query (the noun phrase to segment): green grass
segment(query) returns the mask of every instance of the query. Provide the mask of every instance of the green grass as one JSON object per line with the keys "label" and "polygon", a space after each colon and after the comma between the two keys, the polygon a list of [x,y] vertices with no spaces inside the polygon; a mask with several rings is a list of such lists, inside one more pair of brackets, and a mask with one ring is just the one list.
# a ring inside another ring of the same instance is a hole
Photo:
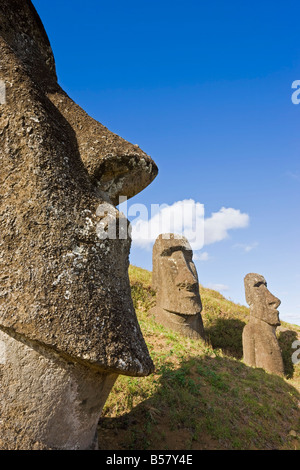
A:
{"label": "green grass", "polygon": [[[120,376],[117,381],[106,403],[99,425],[99,447],[104,450],[136,450],[245,449],[281,449],[292,450],[299,449],[300,419],[300,364],[295,366],[291,361],[291,344],[300,334],[300,327],[284,324],[278,334],[285,365],[286,375],[284,379],[267,373],[261,369],[250,368],[243,363],[241,335],[249,315],[248,308],[233,303],[218,293],[200,286],[203,309],[202,315],[205,329],[209,339],[207,344],[186,338],[157,324],[148,311],[155,303],[155,294],[151,287],[151,272],[131,266],[129,270],[133,299],[139,322],[155,367],[155,373],[147,377],[139,378]],[[290,431],[295,431],[298,437],[291,436]]]}

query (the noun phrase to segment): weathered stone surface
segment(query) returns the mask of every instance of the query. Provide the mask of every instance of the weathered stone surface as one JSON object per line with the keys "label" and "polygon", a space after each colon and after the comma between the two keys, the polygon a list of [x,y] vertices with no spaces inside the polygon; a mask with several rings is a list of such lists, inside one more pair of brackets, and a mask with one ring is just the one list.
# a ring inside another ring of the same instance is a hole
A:
{"label": "weathered stone surface", "polygon": [[27,344],[0,331],[1,395],[0,407],[1,417],[0,450],[54,450],[58,449],[67,450],[96,450],[98,446],[97,425],[100,413],[118,375],[97,371],[75,362],[66,361],[52,350],[48,350],[41,345]]}
{"label": "weathered stone surface", "polygon": [[186,238],[175,234],[160,234],[153,247],[153,265],[152,280],[153,288],[156,292],[156,306],[151,310],[158,322],[167,327],[175,330],[186,336],[198,339],[205,339],[203,324],[201,314],[202,308],[197,271],[192,259],[193,254],[190,244]]}
{"label": "weathered stone surface", "polygon": [[[4,336],[2,340],[8,351],[7,362],[0,365],[6,383],[15,363],[11,355],[18,351],[25,366],[35,368],[35,360],[43,361],[41,350],[50,354],[50,362],[59,356],[57,368],[47,381],[59,384],[62,377],[61,368],[67,370],[69,363],[86,369],[97,375],[95,386],[117,374],[143,376],[153,372],[153,365],[138,323],[132,302],[128,274],[130,239],[104,239],[100,235],[108,229],[111,219],[127,228],[127,220],[115,208],[119,195],[131,197],[147,186],[156,176],[157,168],[152,159],[136,146],[122,139],[91,118],[65,94],[57,82],[54,60],[50,44],[42,24],[30,0],[2,0],[0,4],[0,78],[6,85],[6,103],[0,105],[0,153],[1,157],[0,192],[0,326]],[[32,432],[29,441],[33,441],[37,432],[37,422],[28,423],[21,413],[15,427]],[[2,411],[13,421],[17,416],[9,406]],[[5,408],[7,394],[0,392],[0,400]],[[37,366],[35,380],[39,381],[43,372]],[[27,346],[40,352],[39,360],[35,353],[28,353]],[[53,386],[53,398],[56,390],[63,389],[62,384]],[[18,394],[19,382],[9,392]],[[6,437],[1,422],[0,429],[1,438]],[[37,397],[35,389],[32,408]],[[24,385],[31,391],[30,383]]]}
{"label": "weathered stone surface", "polygon": [[[95,183],[95,172],[102,179],[100,168],[107,168],[104,177],[118,180],[118,157],[121,163],[120,172],[130,172],[131,168],[122,168],[130,155],[139,162],[140,181],[145,185],[145,178],[153,179],[156,173],[154,162],[139,149],[113,134],[90,118],[62,92],[56,82],[54,61],[47,37],[30,1],[3,0],[0,7],[1,33],[1,78],[7,85],[7,103],[1,106],[0,137],[2,163],[0,228],[1,232],[1,299],[0,324],[25,336],[106,369],[144,375],[152,369],[152,364],[140,332],[131,300],[127,271],[130,240],[100,240],[97,235],[97,226],[103,217],[98,209],[101,203],[110,216],[120,217],[115,208]],[[142,189],[132,187],[127,191],[127,184],[119,189],[124,196],[130,196]],[[63,107],[69,121],[56,106],[56,102]],[[100,143],[92,148],[91,139]],[[59,102],[58,95],[62,96],[63,103]]]}
{"label": "weathered stone surface", "polygon": [[262,368],[268,372],[283,376],[284,374],[284,369],[282,357],[278,341],[276,335],[276,327],[280,325],[278,308],[281,302],[268,290],[265,278],[261,275],[254,273],[250,273],[244,278],[246,300],[250,307],[250,319],[248,324],[244,327],[243,334],[243,346],[244,362],[250,366]]}

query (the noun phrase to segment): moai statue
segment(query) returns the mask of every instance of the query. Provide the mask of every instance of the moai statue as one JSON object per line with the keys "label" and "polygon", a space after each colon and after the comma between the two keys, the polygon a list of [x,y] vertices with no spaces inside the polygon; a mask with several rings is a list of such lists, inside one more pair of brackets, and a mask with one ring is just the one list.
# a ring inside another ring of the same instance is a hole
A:
{"label": "moai statue", "polygon": [[284,375],[284,369],[282,357],[278,341],[276,335],[276,327],[280,325],[278,308],[281,302],[268,290],[266,281],[262,275],[251,273],[244,278],[246,300],[250,307],[250,322],[244,327],[243,334],[243,346],[244,362],[248,365],[264,369],[268,372],[282,376]]}
{"label": "moai statue", "polygon": [[[122,139],[91,118],[67,96],[57,82],[54,59],[48,38],[39,17],[30,0],[0,0],[0,81],[6,86],[0,106],[0,145],[1,167],[0,182],[0,437],[0,450],[59,449],[76,450],[97,448],[97,424],[105,401],[118,375],[144,376],[153,372],[153,365],[138,323],[132,301],[128,273],[131,238],[126,237],[128,220],[115,208],[120,196],[132,197],[151,183],[157,174],[157,168],[152,159],[136,146]],[[114,225],[123,229],[121,237],[109,230]]]}
{"label": "moai statue", "polygon": [[204,331],[201,313],[202,309],[197,271],[192,259],[193,253],[190,245],[188,241],[185,237],[174,234],[160,234],[153,247],[153,265],[152,282],[153,288],[156,292],[156,306],[151,310],[157,322],[186,336],[196,339],[205,339]]}

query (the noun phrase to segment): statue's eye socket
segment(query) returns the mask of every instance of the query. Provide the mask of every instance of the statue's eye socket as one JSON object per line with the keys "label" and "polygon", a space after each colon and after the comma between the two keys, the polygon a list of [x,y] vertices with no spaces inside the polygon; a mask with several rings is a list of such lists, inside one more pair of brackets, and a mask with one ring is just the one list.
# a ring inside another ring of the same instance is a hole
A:
{"label": "statue's eye socket", "polygon": [[264,285],[266,284],[262,281],[259,282],[254,285],[254,287],[261,287],[259,286]]}

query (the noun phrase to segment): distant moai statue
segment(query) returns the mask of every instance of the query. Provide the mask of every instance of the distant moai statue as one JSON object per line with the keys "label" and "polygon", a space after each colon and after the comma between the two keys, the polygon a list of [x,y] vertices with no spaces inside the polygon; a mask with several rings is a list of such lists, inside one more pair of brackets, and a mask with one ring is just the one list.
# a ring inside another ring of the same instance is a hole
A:
{"label": "distant moai statue", "polygon": [[153,247],[153,263],[152,284],[153,288],[156,292],[156,306],[151,310],[157,322],[186,336],[196,339],[205,339],[205,335],[201,313],[202,309],[197,271],[192,259],[193,253],[190,245],[187,239],[181,235],[171,234],[160,234]]}
{"label": "distant moai statue", "polygon": [[270,292],[267,287],[267,282],[263,276],[255,273],[251,273],[245,276],[244,280],[246,300],[250,307],[250,321],[244,328],[242,337],[243,345],[244,362],[248,365],[264,369],[268,372],[282,376],[284,375],[284,367],[280,347],[276,335],[276,327],[280,325],[278,308],[281,301]]}

